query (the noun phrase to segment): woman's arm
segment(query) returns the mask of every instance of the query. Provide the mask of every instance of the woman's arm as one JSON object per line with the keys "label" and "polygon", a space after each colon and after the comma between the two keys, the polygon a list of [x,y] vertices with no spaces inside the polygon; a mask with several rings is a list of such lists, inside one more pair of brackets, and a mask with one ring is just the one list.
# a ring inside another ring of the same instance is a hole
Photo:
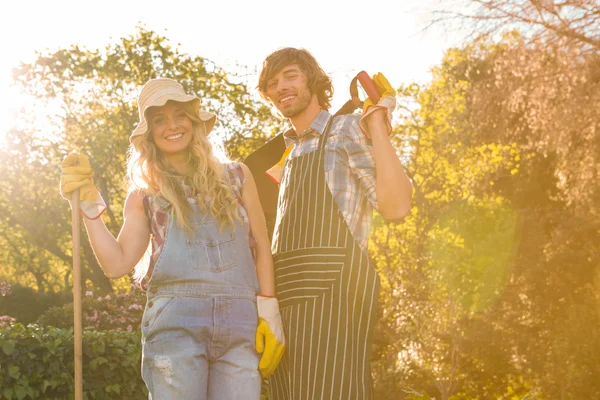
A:
{"label": "woman's arm", "polygon": [[275,296],[275,284],[273,260],[267,231],[265,218],[259,198],[255,182],[252,174],[246,165],[240,163],[245,176],[245,183],[242,189],[242,200],[248,215],[251,230],[256,242],[256,268],[260,289],[260,293],[265,296]]}
{"label": "woman's arm", "polygon": [[247,166],[240,163],[246,179],[242,191],[242,199],[248,215],[251,229],[256,242],[256,269],[261,293],[257,297],[257,303],[258,325],[256,331],[256,351],[262,354],[259,364],[259,369],[262,376],[267,377],[272,374],[282,358],[285,348],[285,339],[278,302],[275,296],[275,287],[274,268],[265,219],[253,176]]}
{"label": "woman's arm", "polygon": [[116,240],[106,227],[101,218],[93,219],[84,218],[85,224],[93,251],[106,276],[112,279],[120,278],[131,271],[139,261],[147,248],[150,237],[150,231],[142,200],[144,195],[137,191],[131,191],[125,201],[123,226]]}

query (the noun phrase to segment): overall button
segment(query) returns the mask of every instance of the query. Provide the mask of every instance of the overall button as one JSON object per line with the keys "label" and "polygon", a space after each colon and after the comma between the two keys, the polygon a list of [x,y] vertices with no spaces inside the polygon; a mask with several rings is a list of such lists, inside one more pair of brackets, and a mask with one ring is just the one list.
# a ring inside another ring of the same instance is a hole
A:
{"label": "overall button", "polygon": [[154,303],[152,302],[154,301],[150,301],[148,304],[148,308],[152,308]]}

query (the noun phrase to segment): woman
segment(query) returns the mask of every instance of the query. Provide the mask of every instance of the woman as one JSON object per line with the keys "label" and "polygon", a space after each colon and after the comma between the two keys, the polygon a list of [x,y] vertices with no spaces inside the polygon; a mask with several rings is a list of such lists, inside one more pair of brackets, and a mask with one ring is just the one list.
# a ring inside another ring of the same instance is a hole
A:
{"label": "woman", "polygon": [[[69,200],[73,191],[79,187],[82,214],[92,247],[101,266],[109,278],[120,278],[135,268],[135,276],[148,298],[142,322],[142,376],[153,399],[260,399],[261,375],[268,376],[273,372],[283,354],[284,340],[277,300],[274,296],[273,264],[264,218],[253,178],[246,166],[240,163],[221,164],[215,157],[207,137],[215,123],[216,115],[200,110],[198,98],[185,93],[182,86],[171,79],[160,78],[148,81],[141,90],[138,100],[140,122],[130,137],[128,168],[130,190],[125,201],[123,226],[116,240],[99,218],[106,206],[93,184],[91,169],[86,156],[73,153],[62,163],[61,194]],[[152,238],[152,251],[149,263],[140,262]]]}

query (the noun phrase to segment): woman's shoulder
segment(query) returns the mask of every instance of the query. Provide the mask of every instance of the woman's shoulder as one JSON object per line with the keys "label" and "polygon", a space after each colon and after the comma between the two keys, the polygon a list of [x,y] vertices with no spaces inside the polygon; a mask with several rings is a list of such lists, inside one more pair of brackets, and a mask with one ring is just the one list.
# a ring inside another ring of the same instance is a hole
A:
{"label": "woman's shoulder", "polygon": [[243,183],[245,179],[245,172],[248,168],[241,162],[234,161],[228,162],[223,164],[225,170],[228,175],[229,179],[233,182],[237,180]]}
{"label": "woman's shoulder", "polygon": [[241,163],[236,161],[230,161],[226,162],[223,162],[222,164],[226,171],[233,171],[239,168]]}
{"label": "woman's shoulder", "polygon": [[240,162],[231,161],[233,162],[222,163],[224,168],[227,180],[233,189],[236,197],[240,197],[245,181],[245,174],[243,168],[243,164]]}
{"label": "woman's shoulder", "polygon": [[137,210],[144,210],[147,205],[146,193],[140,190],[134,189],[130,189],[127,194],[125,201],[125,209],[130,211]]}
{"label": "woman's shoulder", "polygon": [[131,189],[127,192],[126,201],[131,202],[137,204],[141,204],[144,200],[149,195],[147,192],[140,189]]}
{"label": "woman's shoulder", "polygon": [[151,214],[157,210],[162,209],[166,209],[170,208],[168,202],[164,198],[157,194],[154,194],[149,191],[141,189],[130,189],[127,195],[126,203],[131,202],[132,204],[144,209],[147,214]]}

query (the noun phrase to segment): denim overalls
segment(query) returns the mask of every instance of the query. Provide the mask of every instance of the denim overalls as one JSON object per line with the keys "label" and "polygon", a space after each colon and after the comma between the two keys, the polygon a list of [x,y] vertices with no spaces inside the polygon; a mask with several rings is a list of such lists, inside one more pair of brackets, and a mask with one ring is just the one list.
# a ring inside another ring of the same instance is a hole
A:
{"label": "denim overalls", "polygon": [[149,390],[149,400],[233,399],[258,400],[260,396],[261,380],[258,370],[259,355],[255,350],[255,336],[257,325],[256,297],[258,286],[254,261],[250,252],[248,234],[239,222],[235,229],[226,226],[221,232],[219,223],[214,217],[200,213],[197,205],[191,204],[195,212],[192,218],[193,237],[176,225],[175,218],[170,215],[162,252],[154,267],[148,290],[147,302],[142,321],[142,376]]}

